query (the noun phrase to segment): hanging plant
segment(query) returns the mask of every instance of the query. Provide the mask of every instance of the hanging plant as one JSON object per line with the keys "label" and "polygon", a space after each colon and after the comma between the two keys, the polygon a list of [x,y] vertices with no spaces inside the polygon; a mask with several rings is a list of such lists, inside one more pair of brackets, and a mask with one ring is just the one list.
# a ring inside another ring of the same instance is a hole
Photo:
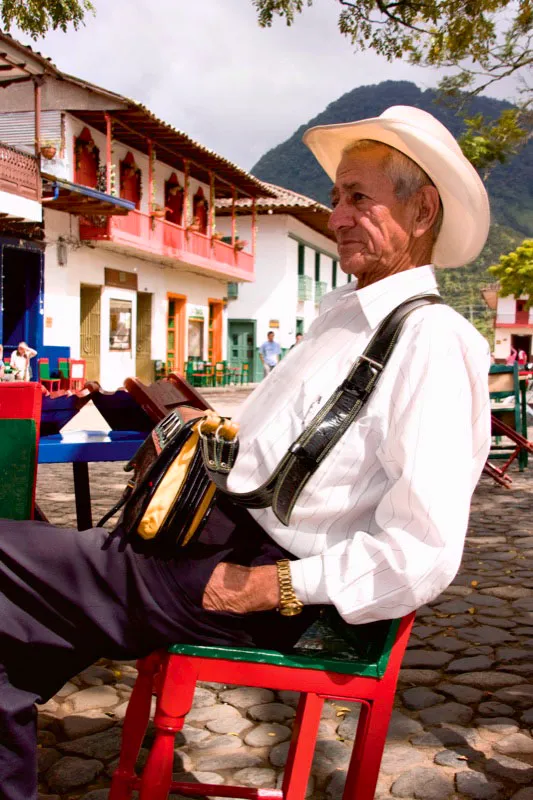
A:
{"label": "hanging plant", "polygon": [[98,167],[100,163],[100,159],[99,154],[100,152],[93,139],[86,139],[78,137],[76,139],[74,148],[76,169],[80,168],[82,154],[85,153],[92,155],[95,159]]}

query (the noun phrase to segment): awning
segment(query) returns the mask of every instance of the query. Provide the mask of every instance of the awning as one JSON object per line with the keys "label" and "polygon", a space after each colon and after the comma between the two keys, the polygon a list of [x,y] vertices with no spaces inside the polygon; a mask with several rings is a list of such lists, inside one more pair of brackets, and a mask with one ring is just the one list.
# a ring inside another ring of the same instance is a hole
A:
{"label": "awning", "polygon": [[45,178],[43,182],[43,192],[42,201],[43,207],[74,214],[111,216],[112,215],[126,215],[136,207],[134,203],[105,193],[92,188],[61,180]]}

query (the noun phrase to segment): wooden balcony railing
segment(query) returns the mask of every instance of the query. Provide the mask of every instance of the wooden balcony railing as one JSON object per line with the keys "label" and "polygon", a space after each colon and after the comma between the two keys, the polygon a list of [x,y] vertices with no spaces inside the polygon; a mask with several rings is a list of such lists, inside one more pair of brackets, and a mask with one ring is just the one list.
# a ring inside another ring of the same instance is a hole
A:
{"label": "wooden balcony railing", "polygon": [[254,280],[254,259],[251,253],[235,249],[231,245],[198,232],[184,229],[183,227],[138,211],[132,211],[124,216],[112,216],[101,220],[96,224],[89,219],[80,218],[80,239],[85,240],[100,241],[118,245],[132,250],[139,250],[173,261],[190,263],[218,275],[245,280]]}
{"label": "wooden balcony railing", "polygon": [[0,190],[32,200],[41,201],[41,178],[37,158],[10,146],[0,143]]}

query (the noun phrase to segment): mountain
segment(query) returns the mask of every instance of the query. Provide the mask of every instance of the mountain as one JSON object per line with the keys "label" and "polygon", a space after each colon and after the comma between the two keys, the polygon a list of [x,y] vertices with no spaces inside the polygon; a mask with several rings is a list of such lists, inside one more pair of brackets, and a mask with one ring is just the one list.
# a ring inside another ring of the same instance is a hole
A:
{"label": "mountain", "polygon": [[[329,205],[330,201],[331,181],[301,140],[305,130],[311,126],[345,122],[378,116],[390,105],[411,105],[430,112],[457,136],[463,132],[464,124],[452,109],[438,101],[436,92],[432,89],[422,90],[412,83],[404,81],[387,81],[379,84],[360,87],[347,93],[327,106],[324,111],[304,124],[287,140],[269,151],[256,163],[251,172],[261,179],[301,193]],[[438,271],[439,287],[446,301],[471,320],[487,338],[492,338],[492,315],[486,308],[480,294],[480,287],[494,280],[486,268],[498,260],[500,255],[514,249],[524,237],[533,235],[533,141],[530,141],[514,159],[493,169],[487,183],[491,204],[493,224],[487,245],[479,258],[473,263],[463,268]],[[481,113],[491,120],[512,104],[481,96],[473,99],[469,108],[469,115]]]}
{"label": "mountain", "polygon": [[[310,126],[344,122],[378,116],[390,105],[411,105],[430,112],[457,136],[461,134],[464,127],[462,121],[451,108],[438,101],[436,91],[431,89],[422,90],[412,83],[404,81],[387,81],[379,84],[360,87],[345,94],[327,106],[325,110],[304,124],[288,139],[262,156],[252,169],[252,173],[263,180],[283,186],[328,204],[331,182],[301,140],[304,131]],[[494,221],[515,230],[525,236],[533,235],[533,139],[508,163],[494,168],[487,183]],[[503,109],[512,107],[509,103],[481,96],[473,99],[469,108],[469,114],[483,113],[487,118],[496,118]]]}

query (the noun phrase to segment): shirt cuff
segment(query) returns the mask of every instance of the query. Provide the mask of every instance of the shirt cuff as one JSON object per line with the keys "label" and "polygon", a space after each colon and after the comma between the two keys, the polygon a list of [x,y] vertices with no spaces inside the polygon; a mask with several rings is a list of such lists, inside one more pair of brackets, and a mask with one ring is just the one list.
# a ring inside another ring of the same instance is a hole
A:
{"label": "shirt cuff", "polygon": [[323,558],[320,554],[306,558],[290,562],[291,579],[294,591],[297,597],[304,605],[321,604],[327,604],[331,603],[327,590],[324,569]]}

